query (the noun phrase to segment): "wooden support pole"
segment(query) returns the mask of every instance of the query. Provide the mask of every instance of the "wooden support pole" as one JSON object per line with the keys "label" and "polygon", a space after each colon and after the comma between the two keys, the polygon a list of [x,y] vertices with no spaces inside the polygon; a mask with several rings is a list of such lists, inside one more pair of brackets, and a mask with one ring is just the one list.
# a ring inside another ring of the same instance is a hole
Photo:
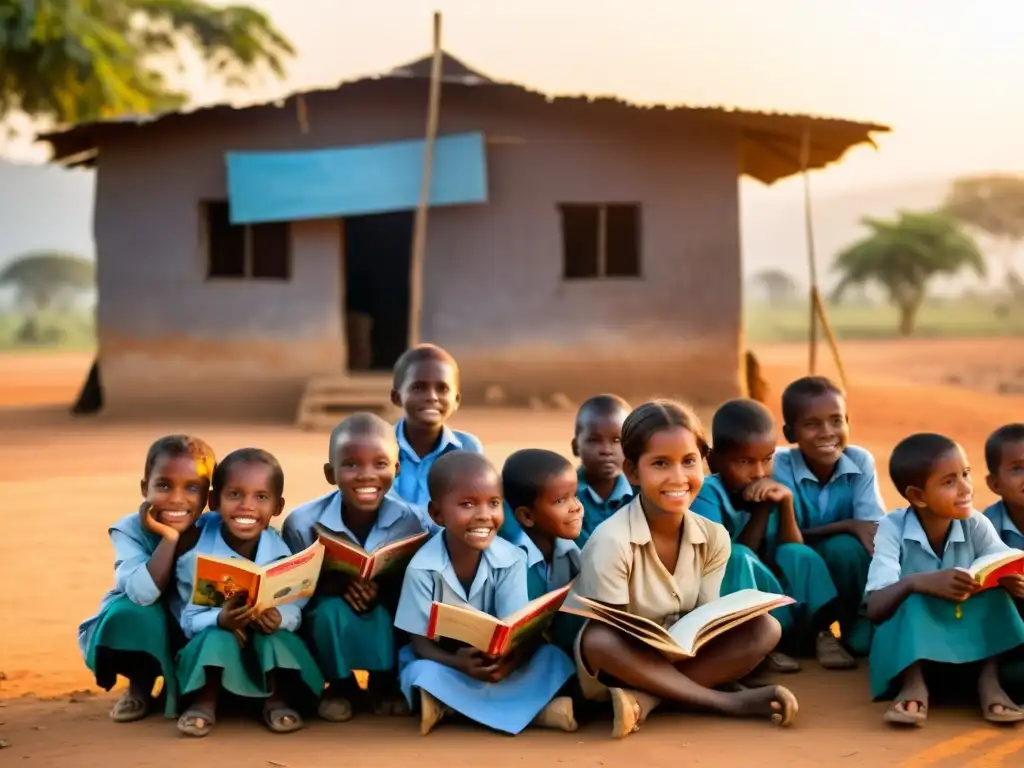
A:
{"label": "wooden support pole", "polygon": [[809,299],[809,374],[813,376],[816,372],[817,356],[817,305],[815,301],[815,296],[818,290],[816,259],[815,250],[809,174],[808,170],[810,159],[810,128],[809,124],[804,128],[801,151],[801,173],[803,184],[805,231],[806,245],[809,269],[810,294]]}
{"label": "wooden support pole", "polygon": [[440,11],[433,14],[433,54],[430,79],[422,180],[419,200],[415,215],[409,278],[409,309],[408,346],[413,347],[421,342],[421,321],[424,265],[434,146],[437,132],[443,63],[441,41],[442,24]]}

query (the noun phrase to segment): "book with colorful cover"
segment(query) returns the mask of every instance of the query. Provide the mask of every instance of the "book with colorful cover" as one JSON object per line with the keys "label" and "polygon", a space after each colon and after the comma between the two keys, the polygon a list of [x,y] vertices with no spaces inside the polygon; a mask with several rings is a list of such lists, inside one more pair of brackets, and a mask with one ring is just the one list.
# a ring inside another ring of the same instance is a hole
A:
{"label": "book with colorful cover", "polygon": [[661,653],[672,662],[694,657],[702,646],[730,629],[779,607],[796,602],[791,597],[748,589],[738,591],[698,607],[683,616],[667,629],[653,621],[603,604],[575,594],[571,595],[562,608],[566,612],[604,623],[643,642]]}
{"label": "book with colorful cover", "polygon": [[463,642],[492,656],[503,656],[520,646],[543,635],[568,595],[571,585],[546,594],[528,603],[519,610],[503,618],[498,618],[470,607],[438,602],[432,602],[428,625],[427,637],[433,640],[447,638]]}
{"label": "book with colorful cover", "polygon": [[203,554],[197,556],[194,574],[192,604],[218,608],[233,600],[240,605],[255,606],[261,612],[302,598],[311,597],[315,590],[323,562],[324,546],[315,541],[310,547],[289,557],[261,566],[242,558],[226,558]]}
{"label": "book with colorful cover", "polygon": [[963,569],[971,575],[983,589],[987,589],[999,586],[999,581],[1007,576],[1016,575],[1024,575],[1024,551],[1013,549],[977,558],[969,568]]}
{"label": "book with colorful cover", "polygon": [[391,572],[403,571],[415,554],[431,535],[427,531],[419,534],[386,544],[370,552],[352,541],[345,534],[333,531],[318,523],[314,527],[319,540],[325,549],[323,567],[328,570],[345,573],[363,579],[370,580]]}

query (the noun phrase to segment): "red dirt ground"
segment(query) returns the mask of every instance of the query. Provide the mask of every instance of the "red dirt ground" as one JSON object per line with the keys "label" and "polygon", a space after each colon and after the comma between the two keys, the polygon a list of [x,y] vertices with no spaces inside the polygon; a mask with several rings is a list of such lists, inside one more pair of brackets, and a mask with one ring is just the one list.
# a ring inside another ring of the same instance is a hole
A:
{"label": "red dirt ground", "polygon": [[[110,695],[94,696],[74,640],[77,623],[92,612],[110,580],[110,554],[105,525],[136,505],[141,456],[154,436],[167,431],[195,430],[223,453],[243,445],[262,445],[280,458],[287,474],[287,496],[294,503],[323,492],[322,466],[325,435],[299,432],[287,426],[167,423],[121,425],[100,419],[73,420],[65,414],[89,367],[89,356],[69,355],[0,355],[0,494],[5,510],[0,519],[0,611],[5,619],[0,641],[0,739],[11,745],[0,750],[0,762],[30,758],[36,765],[102,765],[175,766],[198,755],[195,743],[178,737],[172,724],[156,717],[132,726],[114,726],[106,719]],[[455,765],[478,763],[480,751],[489,749],[492,768],[534,763],[580,765],[639,763],[654,766],[699,763],[727,766],[755,760],[763,765],[822,765],[986,766],[1021,765],[1024,758],[1024,729],[1006,731],[987,726],[971,710],[934,711],[927,728],[910,733],[888,731],[879,720],[884,707],[868,702],[866,671],[825,674],[808,661],[807,670],[785,680],[802,701],[795,728],[782,732],[763,724],[667,714],[653,716],[640,733],[620,743],[607,740],[607,723],[588,724],[576,735],[529,732],[511,741],[469,726],[446,725],[422,741],[413,723],[394,724],[366,717],[344,725],[312,724],[306,732],[287,738],[271,736],[255,723],[226,720],[201,748],[204,762],[231,759],[240,766],[315,766],[336,764],[341,737],[347,759],[360,766],[400,766],[422,754]],[[888,450],[905,433],[926,429],[946,432],[963,443],[977,466],[979,507],[991,501],[983,486],[981,448],[986,435],[999,424],[1024,418],[1024,397],[999,395],[965,371],[1024,369],[1024,343],[994,341],[880,342],[844,345],[855,441],[873,450],[883,471]],[[479,434],[495,462],[525,444],[567,451],[573,414],[565,412],[466,410],[458,415],[457,425]],[[788,345],[758,348],[775,399],[787,380],[806,372],[806,350]],[[982,388],[974,390],[945,386],[955,378]],[[45,554],[52,541],[59,541],[59,553]],[[895,505],[897,496],[883,483],[888,501]],[[823,349],[824,373],[834,372]]]}

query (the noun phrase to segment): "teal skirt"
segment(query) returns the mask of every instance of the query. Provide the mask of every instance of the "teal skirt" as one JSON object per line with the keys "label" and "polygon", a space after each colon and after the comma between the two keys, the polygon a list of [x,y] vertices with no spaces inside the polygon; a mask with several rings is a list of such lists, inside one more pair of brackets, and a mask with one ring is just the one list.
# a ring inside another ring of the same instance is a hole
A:
{"label": "teal skirt", "polygon": [[327,681],[337,681],[349,678],[355,669],[376,672],[393,670],[396,665],[393,618],[382,604],[363,614],[357,614],[341,597],[322,597],[314,599],[304,613],[302,633]]}
{"label": "teal skirt", "polygon": [[[785,594],[784,588],[774,573],[758,556],[754,551],[745,545],[733,543],[724,578],[719,593],[724,596],[745,589],[754,589],[764,592],[776,594]],[[771,614],[779,621],[784,634],[791,632],[796,625],[797,614],[796,606],[790,605],[773,610]]]}
{"label": "teal skirt", "polygon": [[109,691],[116,682],[118,675],[130,677],[138,671],[138,663],[124,658],[125,653],[144,654],[150,658],[153,673],[162,678],[165,701],[165,716],[172,718],[177,716],[178,689],[173,659],[175,649],[182,645],[183,639],[176,623],[171,620],[163,603],[159,602],[148,606],[139,606],[123,595],[108,606],[92,628],[86,653],[86,665],[94,674],[98,686]]}
{"label": "teal skirt", "polygon": [[815,550],[805,544],[787,543],[778,546],[774,554],[775,564],[781,576],[780,580],[785,593],[797,601],[795,608],[800,622],[804,629],[810,628],[819,612],[836,601],[838,594],[825,561]]}
{"label": "teal skirt", "polygon": [[863,598],[871,557],[857,538],[848,534],[839,534],[817,542],[812,546],[825,562],[838,595],[837,617],[840,627],[842,641],[852,653],[858,656],[867,655],[872,645],[873,628],[863,611]]}
{"label": "teal skirt", "polygon": [[324,679],[305,645],[296,634],[283,630],[267,635],[257,632],[249,633],[244,648],[233,633],[213,626],[201,632],[190,640],[177,656],[177,673],[180,695],[184,696],[200,690],[207,684],[207,668],[221,669],[221,689],[240,697],[251,698],[267,698],[271,693],[267,677],[269,673],[284,670],[295,672],[312,696],[319,697],[324,687]]}
{"label": "teal skirt", "polygon": [[969,664],[1004,654],[1024,645],[1024,623],[1007,592],[999,588],[980,593],[961,604],[962,618],[956,618],[956,603],[917,594],[909,596],[892,617],[875,628],[869,661],[871,692],[875,700],[892,698],[899,691],[901,674],[912,665],[922,661],[944,664]]}

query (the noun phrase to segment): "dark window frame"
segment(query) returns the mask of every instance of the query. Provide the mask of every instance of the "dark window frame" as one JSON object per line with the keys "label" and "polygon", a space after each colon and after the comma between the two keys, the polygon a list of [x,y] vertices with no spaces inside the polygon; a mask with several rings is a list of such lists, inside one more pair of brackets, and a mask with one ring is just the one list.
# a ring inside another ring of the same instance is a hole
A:
{"label": "dark window frame", "polygon": [[[562,242],[562,280],[570,282],[585,280],[634,280],[643,277],[642,220],[642,205],[635,202],[603,202],[599,203],[558,203],[557,207],[560,215]],[[631,220],[626,226],[632,229],[631,237],[617,238],[618,244],[612,246],[617,252],[617,267],[609,271],[609,244],[610,238],[609,213],[613,215],[624,214]],[[579,249],[587,250],[593,248],[593,253],[580,258]],[[596,228],[592,234],[585,231],[590,225]],[[594,218],[594,223],[586,222],[586,218]]]}
{"label": "dark window frame", "polygon": [[[289,282],[293,275],[293,259],[290,222],[273,222],[239,225],[230,224],[227,200],[204,200],[200,202],[203,243],[205,259],[205,281],[228,281],[247,280]],[[216,258],[213,253],[218,245],[222,247],[241,248],[241,259],[240,270],[236,253]],[[275,256],[275,244],[277,253],[283,252],[283,259],[278,262]],[[240,232],[241,243],[236,242]]]}

